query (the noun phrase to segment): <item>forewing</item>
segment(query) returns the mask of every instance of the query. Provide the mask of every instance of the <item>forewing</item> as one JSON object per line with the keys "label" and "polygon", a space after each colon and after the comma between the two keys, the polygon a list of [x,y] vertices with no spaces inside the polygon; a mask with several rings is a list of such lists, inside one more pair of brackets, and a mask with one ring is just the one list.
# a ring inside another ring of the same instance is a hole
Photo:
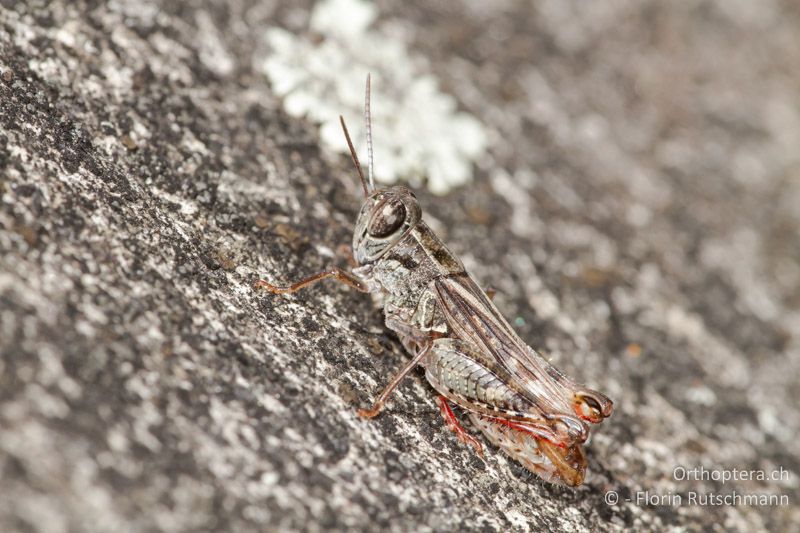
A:
{"label": "forewing", "polygon": [[434,286],[441,306],[449,326],[456,336],[469,342],[491,356],[497,366],[512,378],[509,384],[530,400],[541,412],[549,414],[572,413],[572,398],[575,392],[560,372],[542,358],[534,355],[530,349],[518,336],[484,293],[468,275],[435,279]]}

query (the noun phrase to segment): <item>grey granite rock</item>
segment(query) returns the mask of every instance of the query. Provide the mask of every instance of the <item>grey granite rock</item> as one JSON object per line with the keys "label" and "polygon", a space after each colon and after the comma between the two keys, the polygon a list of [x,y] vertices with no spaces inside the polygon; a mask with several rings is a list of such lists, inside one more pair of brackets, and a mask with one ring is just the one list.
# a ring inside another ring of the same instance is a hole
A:
{"label": "grey granite rock", "polygon": [[[614,398],[617,412],[592,437],[587,485],[573,491],[543,483],[492,448],[483,461],[456,440],[439,419],[430,388],[418,372],[401,387],[384,414],[370,423],[355,416],[407,357],[369,298],[329,282],[287,298],[260,294],[251,288],[258,276],[285,282],[334,263],[336,245],[347,242],[358,206],[358,189],[348,160],[320,149],[317,125],[286,114],[257,65],[266,52],[262,34],[272,25],[303,33],[309,9],[252,0],[189,2],[0,0],[0,531],[292,530],[700,530],[781,531],[798,523],[800,354],[800,13],[795,2],[478,2],[381,5],[380,18],[401,29],[447,90],[491,132],[491,149],[476,165],[474,183],[445,197],[419,194],[431,221],[481,281],[498,289],[497,302],[525,338],[571,375]],[[784,470],[783,480],[718,482],[679,479],[696,468]],[[778,504],[691,505],[689,492],[778,496]],[[640,500],[645,493],[667,498],[658,505]],[[616,506],[604,501],[609,490],[620,494]]]}

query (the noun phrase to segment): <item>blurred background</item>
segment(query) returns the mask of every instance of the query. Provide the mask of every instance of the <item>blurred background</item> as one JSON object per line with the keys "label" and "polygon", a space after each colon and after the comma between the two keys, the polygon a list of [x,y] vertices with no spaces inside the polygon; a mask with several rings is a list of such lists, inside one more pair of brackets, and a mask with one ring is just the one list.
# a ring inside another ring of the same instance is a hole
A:
{"label": "blurred background", "polygon": [[[800,304],[800,5],[769,0],[404,2],[148,1],[30,1],[0,3],[0,531],[219,530],[558,530],[677,529],[787,531],[799,522]],[[407,357],[369,298],[330,283],[287,298],[253,292],[256,278],[285,283],[342,261],[335,250],[350,242],[361,191],[337,122],[342,113],[354,135],[362,162],[364,79],[371,72],[376,178],[415,187],[428,221],[483,285],[497,288],[496,304],[524,338],[569,375],[615,400],[615,414],[592,436],[586,485],[574,491],[545,484],[493,448],[482,461],[443,425],[421,371],[400,388],[381,417],[368,423],[355,417]],[[784,472],[776,480],[681,479],[676,470]],[[688,504],[688,493],[778,496],[778,503]]]}

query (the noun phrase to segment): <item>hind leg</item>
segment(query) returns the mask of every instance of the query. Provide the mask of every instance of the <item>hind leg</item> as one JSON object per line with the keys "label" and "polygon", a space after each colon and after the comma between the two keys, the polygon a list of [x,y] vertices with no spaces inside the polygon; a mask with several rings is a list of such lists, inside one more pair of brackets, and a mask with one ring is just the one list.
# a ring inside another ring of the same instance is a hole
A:
{"label": "hind leg", "polygon": [[478,439],[468,433],[460,424],[450,406],[445,396],[439,395],[436,400],[442,415],[447,425],[455,434],[458,440],[473,447],[478,455],[483,458],[483,451],[482,446]]}

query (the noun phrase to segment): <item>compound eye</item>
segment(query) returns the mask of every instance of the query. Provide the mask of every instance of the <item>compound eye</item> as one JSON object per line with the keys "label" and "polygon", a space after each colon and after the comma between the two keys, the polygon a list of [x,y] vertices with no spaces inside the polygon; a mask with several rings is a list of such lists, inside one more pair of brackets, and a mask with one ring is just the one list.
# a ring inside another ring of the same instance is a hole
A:
{"label": "compound eye", "polygon": [[394,201],[388,201],[375,213],[369,227],[368,232],[371,237],[378,238],[385,238],[391,235],[401,227],[406,217],[406,210],[402,202],[396,200]]}

